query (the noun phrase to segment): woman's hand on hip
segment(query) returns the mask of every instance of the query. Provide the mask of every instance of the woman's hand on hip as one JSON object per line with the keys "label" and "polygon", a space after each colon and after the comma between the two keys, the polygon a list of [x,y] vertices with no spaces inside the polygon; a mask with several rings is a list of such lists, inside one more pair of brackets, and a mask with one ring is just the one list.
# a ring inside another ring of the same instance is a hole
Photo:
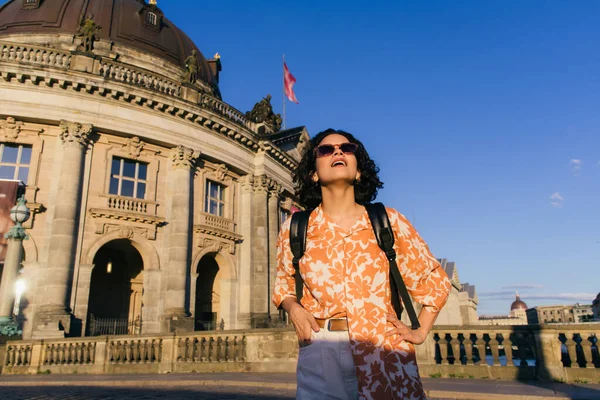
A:
{"label": "woman's hand on hip", "polygon": [[425,340],[427,333],[422,331],[422,328],[413,330],[409,327],[399,320],[395,314],[387,314],[386,317],[387,321],[393,325],[393,328],[391,328],[386,332],[386,336],[398,335],[396,339],[391,342],[393,345],[397,345],[403,341],[407,341],[416,345],[422,344]]}
{"label": "woman's hand on hip", "polygon": [[[320,329],[313,315],[301,306],[295,299],[290,298],[290,303],[285,305],[284,306],[294,326],[298,339],[301,344],[308,344],[311,340],[312,331],[318,332]],[[289,300],[287,299],[283,301]]]}

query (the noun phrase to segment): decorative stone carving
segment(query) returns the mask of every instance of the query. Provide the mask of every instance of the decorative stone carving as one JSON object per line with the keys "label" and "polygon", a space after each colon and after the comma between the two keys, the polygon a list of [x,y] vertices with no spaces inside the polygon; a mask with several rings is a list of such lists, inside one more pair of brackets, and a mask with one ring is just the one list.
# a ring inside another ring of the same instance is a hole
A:
{"label": "decorative stone carving", "polygon": [[62,131],[60,137],[62,141],[65,145],[73,143],[78,144],[82,146],[86,146],[89,141],[89,137],[92,131],[92,124],[81,124],[76,122],[72,122],[61,120],[59,125]]}
{"label": "decorative stone carving", "polygon": [[223,164],[219,164],[216,168],[214,172],[214,176],[216,180],[220,182],[224,182],[227,176],[228,170],[228,168]]}
{"label": "decorative stone carving", "polygon": [[246,113],[246,117],[253,122],[258,123],[264,123],[270,126],[275,132],[281,130],[282,119],[280,114],[276,114],[273,112],[273,108],[271,104],[271,95],[269,94],[264,98],[260,102],[256,103],[252,110]]}
{"label": "decorative stone carving", "polygon": [[171,154],[173,165],[172,163],[173,168],[185,168],[190,169],[194,166],[196,161],[200,157],[200,152],[195,151],[191,149],[180,145],[172,150]]}
{"label": "decorative stone carving", "polygon": [[96,39],[96,34],[102,27],[94,22],[93,19],[94,18],[93,14],[89,14],[86,18],[82,16],[77,34],[77,36],[81,38],[81,42],[79,46],[78,45],[78,50],[86,52],[92,51],[94,47],[94,42]]}
{"label": "decorative stone carving", "polygon": [[245,192],[249,192],[253,191],[254,185],[254,176],[250,174],[243,176],[240,181],[241,186],[243,191]]}
{"label": "decorative stone carving", "polygon": [[268,192],[270,184],[271,184],[271,178],[270,178],[265,175],[261,175],[259,176],[255,176],[254,180],[254,184],[253,186],[254,192]]}
{"label": "decorative stone carving", "polygon": [[[142,214],[121,212],[117,211],[91,208],[89,212],[93,219],[97,219],[95,234],[104,234],[110,232],[119,231],[122,238],[131,238],[131,234],[136,234],[151,240],[155,240],[158,227],[163,226],[165,222],[163,218],[144,215]],[[122,225],[118,223],[110,222],[106,221],[126,221],[128,222],[141,225],[142,226]]]}
{"label": "decorative stone carving", "polygon": [[283,191],[283,186],[277,182],[273,179],[271,179],[269,183],[269,189],[268,187],[269,192],[269,196],[273,198],[279,198],[279,197]]}
{"label": "decorative stone carving", "polygon": [[125,150],[131,158],[136,159],[140,156],[142,151],[143,151],[146,144],[145,142],[141,141],[139,137],[135,136],[135,137],[130,138],[127,143],[124,147]]}
{"label": "decorative stone carving", "polygon": [[0,133],[2,136],[4,141],[11,142],[16,141],[22,128],[24,123],[20,121],[16,121],[13,117],[7,117],[6,121],[0,121]]}

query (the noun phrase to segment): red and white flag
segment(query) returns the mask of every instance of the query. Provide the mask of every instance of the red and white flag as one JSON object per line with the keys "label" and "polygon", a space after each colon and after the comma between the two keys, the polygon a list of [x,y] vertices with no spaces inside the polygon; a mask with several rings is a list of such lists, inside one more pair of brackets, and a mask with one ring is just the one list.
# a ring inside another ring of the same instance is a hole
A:
{"label": "red and white flag", "polygon": [[285,94],[289,100],[295,103],[299,104],[298,100],[297,100],[293,90],[293,86],[296,82],[296,78],[290,73],[288,68],[284,61],[284,90]]}

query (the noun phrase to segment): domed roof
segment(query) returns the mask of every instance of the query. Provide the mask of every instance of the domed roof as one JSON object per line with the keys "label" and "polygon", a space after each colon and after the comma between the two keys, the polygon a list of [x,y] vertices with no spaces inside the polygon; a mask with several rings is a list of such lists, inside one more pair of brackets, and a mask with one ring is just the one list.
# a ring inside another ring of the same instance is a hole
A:
{"label": "domed roof", "polygon": [[528,309],[527,304],[520,300],[520,298],[518,294],[516,295],[516,299],[511,305],[511,311],[518,310],[526,310]]}
{"label": "domed roof", "polygon": [[[32,34],[69,34],[76,35],[84,17],[92,16],[93,21],[102,28],[95,34],[98,40],[112,42],[131,47],[158,57],[184,68],[186,58],[196,49],[199,66],[197,78],[216,87],[217,82],[206,60],[191,39],[164,16],[161,10],[155,4],[148,4],[143,0],[33,0],[29,2],[25,0],[10,0],[0,8],[0,39],[6,35],[23,33]],[[155,15],[149,17],[148,12]]]}

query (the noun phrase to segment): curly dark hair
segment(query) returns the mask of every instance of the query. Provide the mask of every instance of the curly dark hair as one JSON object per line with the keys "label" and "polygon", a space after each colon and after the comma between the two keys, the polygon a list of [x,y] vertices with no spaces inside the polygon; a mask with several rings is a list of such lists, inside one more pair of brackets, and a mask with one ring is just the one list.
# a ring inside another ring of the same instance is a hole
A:
{"label": "curly dark hair", "polygon": [[322,201],[322,196],[319,184],[314,182],[312,177],[316,170],[316,162],[315,149],[324,138],[332,134],[338,134],[344,136],[349,142],[357,144],[358,148],[355,154],[357,161],[357,166],[358,170],[361,174],[360,180],[354,183],[355,199],[356,203],[362,205],[372,202],[376,198],[378,191],[383,185],[378,176],[379,169],[368,154],[363,144],[350,133],[340,130],[335,130],[330,128],[317,134],[314,138],[312,138],[307,146],[297,169],[293,175],[293,182],[296,188],[296,195],[299,200],[299,204],[307,209],[315,209]]}

